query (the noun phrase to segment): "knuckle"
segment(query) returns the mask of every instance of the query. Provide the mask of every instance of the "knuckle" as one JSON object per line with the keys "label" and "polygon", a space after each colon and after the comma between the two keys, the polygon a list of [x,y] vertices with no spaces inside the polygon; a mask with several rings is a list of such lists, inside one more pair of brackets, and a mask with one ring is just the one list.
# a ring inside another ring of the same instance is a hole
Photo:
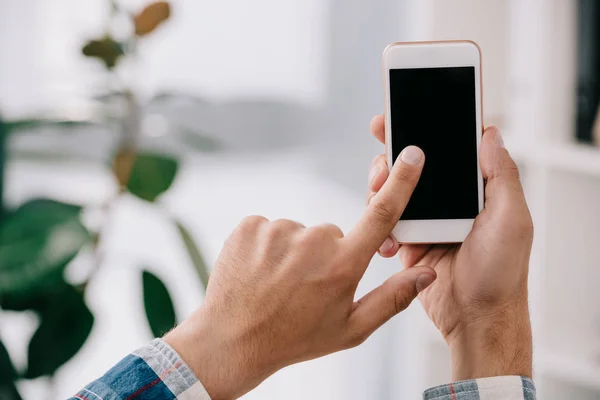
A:
{"label": "knuckle", "polygon": [[329,233],[323,226],[319,225],[319,226],[312,227],[308,228],[308,229],[305,236],[310,240],[314,240],[316,241],[324,239],[329,237]]}
{"label": "knuckle", "polygon": [[239,226],[245,229],[246,230],[250,230],[252,231],[267,223],[268,223],[268,219],[262,216],[255,215],[251,215],[244,218],[241,222]]}
{"label": "knuckle", "polygon": [[346,340],[346,348],[352,348],[357,347],[366,341],[370,335],[363,330],[355,328],[351,328],[348,332]]}
{"label": "knuckle", "polygon": [[517,181],[520,181],[520,172],[518,167],[516,163],[511,159],[507,162],[506,169],[507,173],[513,178]]}
{"label": "knuckle", "polygon": [[399,293],[396,291],[394,292],[393,301],[393,315],[396,315],[405,310],[410,305],[411,301],[411,299],[407,294],[403,293]]}
{"label": "knuckle", "polygon": [[501,170],[503,174],[504,174],[512,180],[517,181],[515,182],[520,182],[520,173],[519,168],[515,161],[508,154],[507,157],[501,159]]}
{"label": "knuckle", "polygon": [[322,224],[324,225],[319,225],[308,229],[307,234],[311,236],[315,236],[317,240],[318,239],[325,239],[338,238],[343,237],[343,233],[341,229],[337,225],[333,224]]}
{"label": "knuckle", "polygon": [[381,168],[387,168],[387,162],[384,154],[379,154],[381,155],[376,156],[373,161],[373,166],[377,165]]}
{"label": "knuckle", "polygon": [[380,155],[375,156],[372,161],[371,166],[372,167],[376,165],[377,163],[381,162],[382,158],[384,161],[384,155],[382,154],[378,154]]}
{"label": "knuckle", "polygon": [[234,241],[238,241],[242,239],[247,238],[250,236],[255,236],[261,227],[267,224],[268,221],[265,217],[253,215],[245,217],[231,235],[230,239]]}
{"label": "knuckle", "polygon": [[283,219],[279,219],[269,223],[266,234],[270,240],[278,239],[283,237],[288,236],[301,229],[302,227],[300,224],[294,221]]}
{"label": "knuckle", "polygon": [[374,192],[369,192],[367,195],[366,203],[368,207],[372,200],[376,195],[378,193]]}
{"label": "knuckle", "polygon": [[388,223],[396,219],[396,213],[392,210],[390,206],[381,202],[373,202],[371,205],[371,210],[373,215],[377,222],[382,223]]}
{"label": "knuckle", "polygon": [[331,244],[330,236],[324,234],[322,230],[318,228],[314,228],[307,229],[296,237],[296,244],[298,248],[314,253],[322,251],[323,246]]}
{"label": "knuckle", "polygon": [[297,237],[297,246],[300,248],[309,248],[313,246],[318,242],[319,238],[318,236],[312,233],[309,228],[305,233],[298,236]]}
{"label": "knuckle", "polygon": [[290,231],[299,229],[303,226],[297,222],[291,220],[285,219],[278,219],[270,223],[270,229],[278,231]]}
{"label": "knuckle", "polygon": [[414,167],[409,167],[404,165],[394,172],[390,177],[398,184],[405,185],[407,184],[412,185],[416,185],[418,179],[418,175],[416,172]]}

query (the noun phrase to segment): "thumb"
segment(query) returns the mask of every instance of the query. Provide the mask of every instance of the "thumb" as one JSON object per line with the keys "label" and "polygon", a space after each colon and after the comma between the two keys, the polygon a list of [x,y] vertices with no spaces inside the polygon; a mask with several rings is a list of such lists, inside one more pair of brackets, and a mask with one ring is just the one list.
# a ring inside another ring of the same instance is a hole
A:
{"label": "thumb", "polygon": [[506,149],[500,131],[495,127],[490,127],[485,130],[483,135],[480,156],[480,163],[483,176],[486,181],[485,193],[486,209],[499,207],[500,204],[508,202],[510,204],[520,203],[525,204],[525,198],[520,180],[518,167]]}
{"label": "thumb", "polygon": [[359,343],[363,341],[382,325],[394,316],[407,308],[420,292],[424,290],[434,282],[437,276],[435,271],[431,268],[423,266],[417,266],[397,273],[388,279],[384,283],[367,294],[355,303],[349,322],[349,331],[355,342],[357,337]]}

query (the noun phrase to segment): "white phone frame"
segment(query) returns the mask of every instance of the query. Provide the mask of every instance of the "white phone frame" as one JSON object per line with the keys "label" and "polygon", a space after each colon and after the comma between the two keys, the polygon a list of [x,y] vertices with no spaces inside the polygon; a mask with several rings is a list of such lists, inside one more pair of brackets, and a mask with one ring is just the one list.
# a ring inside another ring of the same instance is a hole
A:
{"label": "white phone frame", "polygon": [[[475,66],[476,124],[475,132],[477,143],[478,198],[479,212],[484,208],[484,186],[479,157],[481,143],[483,131],[483,123],[481,48],[473,41],[460,41],[410,42],[400,42],[391,44],[383,52],[383,68],[385,101],[386,155],[390,171],[393,163],[392,156],[392,148],[389,71],[393,69],[414,68],[456,67]],[[463,242],[471,230],[475,219],[445,219],[443,220],[403,220],[399,221],[392,233],[400,243],[452,243]]]}

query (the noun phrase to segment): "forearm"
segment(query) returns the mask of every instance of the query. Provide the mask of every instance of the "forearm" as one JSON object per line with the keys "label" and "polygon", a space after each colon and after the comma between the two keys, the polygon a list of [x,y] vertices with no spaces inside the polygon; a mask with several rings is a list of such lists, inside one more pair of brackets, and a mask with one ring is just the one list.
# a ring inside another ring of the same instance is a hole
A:
{"label": "forearm", "polygon": [[[244,335],[235,335],[236,330],[232,328],[225,331],[220,331],[207,313],[201,308],[191,317],[164,337],[164,341],[180,354],[182,358],[202,383],[212,400],[225,400],[237,398],[251,390],[269,375],[260,365],[261,355],[255,352],[256,348],[248,343]],[[262,358],[266,358],[266,354],[262,354]]]}
{"label": "forearm", "polygon": [[497,376],[504,376],[513,375],[532,378],[532,346],[531,327],[527,303],[525,302],[517,307],[493,313],[486,317],[478,319],[448,338],[450,349],[453,382],[457,381]]}

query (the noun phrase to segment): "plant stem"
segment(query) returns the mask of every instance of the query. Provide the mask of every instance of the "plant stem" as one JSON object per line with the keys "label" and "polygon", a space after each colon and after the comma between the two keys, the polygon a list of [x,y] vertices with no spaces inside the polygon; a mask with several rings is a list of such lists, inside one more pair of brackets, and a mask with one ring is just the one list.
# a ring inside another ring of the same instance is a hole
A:
{"label": "plant stem", "polygon": [[5,149],[5,145],[7,133],[3,121],[0,115],[0,223],[2,220],[5,209],[4,208],[4,175],[6,158]]}
{"label": "plant stem", "polygon": [[177,220],[173,219],[175,223],[182,241],[183,241],[191,260],[199,277],[203,284],[206,290],[208,284],[209,278],[209,272],[203,257],[199,249],[188,230]]}
{"label": "plant stem", "polygon": [[[142,110],[137,97],[132,90],[126,88],[115,71],[107,70],[107,85],[110,89],[111,83],[114,83],[116,87],[123,87],[126,101],[126,115],[122,122],[120,142],[116,153],[113,160],[112,170],[119,184],[118,193],[112,196],[100,207],[103,214],[103,220],[99,229],[92,248],[94,256],[94,265],[83,286],[84,289],[96,275],[102,267],[104,259],[104,255],[101,250],[101,245],[107,229],[111,224],[114,217],[114,209],[121,196],[127,189],[127,184],[135,159],[141,128]],[[109,0],[109,4],[111,8],[111,16],[107,24],[107,32],[110,30],[111,20],[115,18],[120,8],[116,0]],[[133,51],[137,50],[135,36],[128,40]]]}
{"label": "plant stem", "polygon": [[120,9],[119,5],[116,0],[109,0],[110,5],[111,9],[111,16],[113,16],[118,13],[119,9]]}
{"label": "plant stem", "polygon": [[112,170],[119,184],[118,192],[112,196],[100,207],[103,214],[103,220],[99,229],[93,245],[94,265],[84,285],[84,288],[95,276],[101,268],[104,260],[104,255],[101,250],[101,245],[105,235],[107,228],[111,225],[114,218],[114,209],[123,193],[126,192],[127,184],[135,159],[136,150],[140,129],[141,110],[134,94],[130,91],[126,91],[127,105],[128,114],[123,123],[121,134],[121,138],[117,152],[113,161],[113,165]]}
{"label": "plant stem", "polygon": [[114,218],[114,208],[118,202],[121,192],[119,192],[110,198],[101,205],[101,211],[103,214],[103,220],[96,236],[94,239],[92,248],[93,258],[93,266],[85,281],[82,286],[83,291],[102,268],[105,256],[101,249],[101,244],[104,238],[107,229],[111,224]]}
{"label": "plant stem", "polygon": [[48,399],[56,399],[56,386],[55,377],[56,376],[52,375],[48,377],[48,381],[47,396]]}

